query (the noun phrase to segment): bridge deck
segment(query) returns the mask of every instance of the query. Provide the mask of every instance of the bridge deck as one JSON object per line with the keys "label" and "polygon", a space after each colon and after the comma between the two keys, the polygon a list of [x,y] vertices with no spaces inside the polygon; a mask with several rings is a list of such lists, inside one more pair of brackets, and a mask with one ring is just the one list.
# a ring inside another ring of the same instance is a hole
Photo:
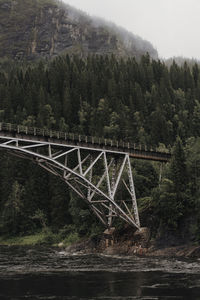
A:
{"label": "bridge deck", "polygon": [[71,133],[67,133],[45,129],[42,129],[34,127],[30,127],[19,125],[12,124],[8,123],[0,123],[0,138],[15,138],[23,140],[33,141],[40,142],[45,142],[54,144],[75,146],[79,146],[83,148],[87,148],[97,150],[109,152],[118,154],[121,153],[128,153],[130,157],[147,160],[164,162],[168,162],[172,155],[168,152],[163,152],[154,150],[150,150],[145,147],[139,146],[133,143],[101,138],[80,135]]}

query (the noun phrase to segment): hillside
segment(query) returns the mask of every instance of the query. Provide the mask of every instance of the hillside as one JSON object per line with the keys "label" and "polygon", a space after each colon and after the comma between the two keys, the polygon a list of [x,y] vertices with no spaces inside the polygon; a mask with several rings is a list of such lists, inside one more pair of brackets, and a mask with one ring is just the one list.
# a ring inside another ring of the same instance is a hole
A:
{"label": "hillside", "polygon": [[[97,137],[139,144],[141,148],[147,147],[162,150],[171,149],[172,155],[171,161],[165,165],[143,161],[132,160],[133,173],[141,223],[145,227],[149,227],[156,242],[162,246],[194,242],[200,245],[200,68],[198,64],[190,65],[186,62],[180,65],[174,61],[169,66],[157,59],[156,51],[148,43],[118,27],[90,17],[75,9],[52,0],[0,0],[0,122],[4,122]],[[90,214],[88,205],[71,191],[63,181],[28,161],[24,161],[1,150],[0,163],[0,238],[33,233],[40,231],[47,234],[46,242],[54,240],[54,233],[63,238],[72,239],[88,236],[96,237],[104,231],[94,214]],[[129,194],[123,191],[120,185],[118,191],[123,199],[128,200]],[[124,223],[116,219],[116,228],[124,228]],[[134,55],[138,58],[146,51],[150,52],[139,59],[129,56]],[[100,172],[96,171],[94,176],[97,183]],[[86,55],[90,54],[117,54],[113,55]],[[82,54],[73,56],[69,53]],[[37,61],[41,57],[46,59]]]}
{"label": "hillside", "polygon": [[8,57],[15,59],[22,59],[27,58],[31,60],[41,57],[52,57],[62,53],[67,53],[80,54],[83,56],[90,54],[113,54],[124,57],[131,56],[138,58],[142,55],[148,52],[153,59],[157,58],[157,52],[149,42],[145,41],[121,28],[97,19],[91,18],[84,13],[60,2],[55,0],[0,0],[0,58]]}
{"label": "hillside", "polygon": [[[148,55],[142,57],[138,63],[135,58],[121,59],[119,60],[113,56],[90,56],[85,59],[75,56],[63,55],[51,60],[29,64],[14,64],[10,71],[0,70],[0,122],[5,122],[33,127],[45,128],[84,135],[102,137],[108,139],[128,141],[138,144],[144,149],[144,144],[151,148],[158,147],[163,150],[167,147],[172,150],[173,157],[170,163],[162,166],[162,176],[160,176],[161,165],[144,161],[132,161],[135,187],[139,208],[141,224],[150,228],[153,236],[159,241],[160,245],[167,245],[195,241],[199,244],[200,220],[200,68],[197,64],[191,69],[185,63],[182,68],[174,63],[169,69],[158,60],[151,60]],[[103,230],[95,215],[91,215],[87,204],[69,190],[65,182],[54,176],[30,162],[13,157],[1,150],[0,163],[0,236],[18,235],[35,232],[48,226],[63,236],[67,235],[72,232],[77,236],[94,235]],[[119,187],[122,199],[128,199],[129,195]],[[116,220],[115,227],[125,225]],[[98,183],[98,170],[94,175]]]}

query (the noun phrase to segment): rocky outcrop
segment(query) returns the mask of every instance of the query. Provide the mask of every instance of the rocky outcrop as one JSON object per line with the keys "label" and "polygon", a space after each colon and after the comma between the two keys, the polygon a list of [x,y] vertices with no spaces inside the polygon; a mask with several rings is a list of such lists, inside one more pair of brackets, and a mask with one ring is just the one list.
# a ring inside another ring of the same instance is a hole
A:
{"label": "rocky outcrop", "polygon": [[84,14],[67,5],[64,5],[54,0],[0,0],[0,57],[9,57],[15,59],[22,59],[27,58],[32,60],[41,57],[52,57],[62,53],[77,54],[84,56],[90,54],[114,54],[118,56],[134,56],[139,57],[147,52],[154,58],[157,58],[157,53],[151,44],[121,29],[118,31],[117,27],[112,27],[105,24],[101,21],[96,22],[91,18]]}
{"label": "rocky outcrop", "polygon": [[[97,236],[94,238],[80,241],[67,247],[60,245],[67,253],[101,253],[107,255],[126,255],[130,256],[134,255],[154,257],[159,257],[196,258],[200,258],[200,246],[196,245],[188,244],[184,244],[171,247],[160,247],[156,245],[155,241],[150,241],[150,233],[149,229],[145,227],[135,231],[130,226],[126,226],[119,231],[117,230],[109,232],[107,230],[101,235]],[[112,237],[113,243],[107,243],[108,235]]]}
{"label": "rocky outcrop", "polygon": [[70,254],[75,253],[86,254],[91,253],[96,254],[94,253],[99,253],[107,255],[114,255],[131,256],[138,255],[136,256],[158,257],[185,258],[192,259],[190,258],[196,259],[200,259],[200,246],[190,245],[184,245],[171,247],[159,248],[153,246],[149,244],[149,247],[143,247],[139,244],[135,243],[133,240],[121,241],[116,242],[112,245],[106,246],[105,240],[101,239],[96,241],[89,239],[81,242],[76,243],[67,247],[60,245],[60,246],[65,252]]}

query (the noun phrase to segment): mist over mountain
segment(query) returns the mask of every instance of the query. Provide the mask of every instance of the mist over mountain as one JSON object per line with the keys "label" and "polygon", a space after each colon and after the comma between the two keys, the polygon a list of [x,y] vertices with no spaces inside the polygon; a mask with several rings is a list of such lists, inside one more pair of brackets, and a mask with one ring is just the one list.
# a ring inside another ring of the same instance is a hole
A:
{"label": "mist over mountain", "polygon": [[188,66],[192,68],[195,64],[196,64],[200,65],[200,60],[194,58],[190,58],[179,56],[175,56],[167,59],[164,59],[164,63],[169,67],[175,62],[179,67],[183,66],[186,62]]}
{"label": "mist over mountain", "polygon": [[76,54],[83,56],[90,54],[113,54],[124,57],[131,56],[139,58],[144,54],[148,52],[151,57],[155,59],[158,57],[157,52],[150,43],[131,33],[113,24],[97,18],[93,18],[82,12],[74,8],[59,1],[53,0],[0,0],[0,58],[7,57],[17,60],[26,58],[32,60],[42,57],[53,57],[63,53]]}

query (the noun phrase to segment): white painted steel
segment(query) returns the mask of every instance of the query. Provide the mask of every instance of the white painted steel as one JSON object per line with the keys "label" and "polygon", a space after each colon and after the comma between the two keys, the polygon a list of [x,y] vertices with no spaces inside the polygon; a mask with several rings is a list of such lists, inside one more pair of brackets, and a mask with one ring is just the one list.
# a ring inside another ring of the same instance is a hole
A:
{"label": "white painted steel", "polygon": [[[140,225],[137,205],[133,180],[129,155],[127,153],[79,146],[57,143],[49,141],[47,142],[37,140],[35,135],[33,140],[25,138],[4,136],[0,135],[0,148],[6,150],[12,151],[14,154],[23,158],[32,158],[38,165],[54,175],[59,177],[72,189],[76,192],[78,196],[86,201],[95,214],[106,227],[111,228],[114,218],[118,217],[130,224],[139,229]],[[123,186],[129,193],[132,201],[131,208],[129,205],[130,199],[125,200],[120,199],[118,193],[118,189],[121,182],[124,182]],[[95,172],[95,168],[98,168],[99,176],[94,176]],[[128,176],[129,180],[126,184],[124,180]],[[112,181],[110,179],[111,175]]]}

